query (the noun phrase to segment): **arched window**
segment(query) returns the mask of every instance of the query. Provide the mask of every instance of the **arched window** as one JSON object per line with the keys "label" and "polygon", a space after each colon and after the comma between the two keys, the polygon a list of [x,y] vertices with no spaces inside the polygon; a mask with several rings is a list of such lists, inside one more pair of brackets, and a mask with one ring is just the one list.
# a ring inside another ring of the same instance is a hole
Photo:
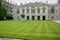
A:
{"label": "arched window", "polygon": [[26,9],[28,15],[29,12],[29,9]]}
{"label": "arched window", "polygon": [[51,13],[55,13],[55,8],[53,6],[51,9]]}
{"label": "arched window", "polygon": [[40,8],[38,8],[37,11],[37,13],[40,13]]}
{"label": "arched window", "polygon": [[41,8],[43,9],[43,13],[45,13],[46,8],[45,7]]}
{"label": "arched window", "polygon": [[35,13],[35,7],[33,5],[31,8],[31,13]]}
{"label": "arched window", "polygon": [[35,9],[31,9],[31,13],[35,13]]}

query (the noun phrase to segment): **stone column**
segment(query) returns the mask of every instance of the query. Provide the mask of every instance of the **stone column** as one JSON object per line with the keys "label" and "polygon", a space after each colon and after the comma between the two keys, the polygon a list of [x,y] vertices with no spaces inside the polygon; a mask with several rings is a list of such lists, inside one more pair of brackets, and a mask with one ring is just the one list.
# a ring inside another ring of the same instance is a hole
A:
{"label": "stone column", "polygon": [[17,10],[14,6],[13,11],[14,9],[13,14],[14,21],[15,20],[17,20]]}
{"label": "stone column", "polygon": [[57,15],[57,9],[59,8],[55,7],[55,15]]}
{"label": "stone column", "polygon": [[29,20],[32,20],[31,9],[31,7],[29,7]]}
{"label": "stone column", "polygon": [[20,10],[20,16],[22,13],[22,8],[18,9]]}
{"label": "stone column", "polygon": [[46,9],[45,13],[48,14],[48,7],[46,7]]}
{"label": "stone column", "polygon": [[37,7],[35,7],[35,13],[37,16]]}
{"label": "stone column", "polygon": [[26,15],[27,11],[25,6],[25,20],[27,20],[27,13]]}
{"label": "stone column", "polygon": [[[46,14],[48,14],[48,7],[46,7]],[[48,20],[48,15],[46,15],[46,20]]]}
{"label": "stone column", "polygon": [[[13,10],[13,18],[15,21],[14,14],[14,7]],[[8,13],[8,12],[7,11],[7,13]]]}
{"label": "stone column", "polygon": [[48,15],[46,15],[46,20],[48,20]]}
{"label": "stone column", "polygon": [[42,20],[42,14],[40,17],[40,20]]}
{"label": "stone column", "polygon": [[35,15],[35,20],[37,20],[37,15]]}
{"label": "stone column", "polygon": [[22,8],[18,9],[20,10],[20,14],[19,17],[20,15],[20,19],[22,19],[21,16],[22,12]]}
{"label": "stone column", "polygon": [[35,7],[35,20],[37,20],[37,13],[38,15],[37,11],[37,7]]}
{"label": "stone column", "polygon": [[42,10],[43,11],[41,6],[40,8],[40,14],[43,14]]}
{"label": "stone column", "polygon": [[[40,14],[43,14],[42,10],[43,12],[42,7],[42,5],[40,8]],[[42,20],[42,15],[40,15],[40,20]]]}

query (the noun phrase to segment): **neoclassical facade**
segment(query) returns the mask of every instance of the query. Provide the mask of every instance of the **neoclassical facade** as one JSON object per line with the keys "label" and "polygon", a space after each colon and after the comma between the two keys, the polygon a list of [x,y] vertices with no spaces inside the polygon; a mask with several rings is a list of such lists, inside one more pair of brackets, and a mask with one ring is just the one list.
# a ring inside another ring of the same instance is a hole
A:
{"label": "neoclassical facade", "polygon": [[12,15],[14,16],[12,16],[14,20],[18,20],[22,19],[21,14],[24,14],[25,16],[25,20],[60,20],[60,0],[58,0],[58,3],[54,4],[51,5],[51,4],[39,2],[32,3],[24,4],[19,5],[21,6],[16,6],[16,5],[12,7],[13,9]]}
{"label": "neoclassical facade", "polygon": [[[24,5],[20,6],[19,11],[19,13],[20,11],[19,16],[22,14],[25,14],[25,19],[30,20],[47,20],[48,18],[48,5],[43,4],[45,5],[39,3],[35,3],[37,4],[33,3],[31,4],[27,4],[26,6]],[[39,4],[41,5],[38,5]]]}

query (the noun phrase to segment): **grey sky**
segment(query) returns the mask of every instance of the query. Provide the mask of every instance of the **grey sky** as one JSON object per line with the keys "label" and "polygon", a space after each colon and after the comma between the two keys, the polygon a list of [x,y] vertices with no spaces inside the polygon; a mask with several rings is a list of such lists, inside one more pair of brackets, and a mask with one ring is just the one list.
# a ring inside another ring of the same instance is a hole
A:
{"label": "grey sky", "polygon": [[23,3],[27,2],[25,3],[34,2],[41,2],[41,1],[46,3],[46,1],[48,1],[48,3],[57,3],[57,0],[10,0],[10,2],[17,4],[16,3],[19,5],[21,3],[25,4]]}

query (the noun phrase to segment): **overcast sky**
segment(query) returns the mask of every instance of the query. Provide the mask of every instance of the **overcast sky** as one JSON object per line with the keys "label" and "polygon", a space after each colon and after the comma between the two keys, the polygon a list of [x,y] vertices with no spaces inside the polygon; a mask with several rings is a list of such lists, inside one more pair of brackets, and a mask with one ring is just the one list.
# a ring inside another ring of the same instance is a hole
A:
{"label": "overcast sky", "polygon": [[27,2],[25,3],[34,2],[41,2],[41,1],[45,3],[47,2],[45,1],[48,1],[48,3],[57,3],[57,0],[9,0],[9,1],[13,3],[17,3],[19,5],[21,3],[25,4],[23,3]]}

